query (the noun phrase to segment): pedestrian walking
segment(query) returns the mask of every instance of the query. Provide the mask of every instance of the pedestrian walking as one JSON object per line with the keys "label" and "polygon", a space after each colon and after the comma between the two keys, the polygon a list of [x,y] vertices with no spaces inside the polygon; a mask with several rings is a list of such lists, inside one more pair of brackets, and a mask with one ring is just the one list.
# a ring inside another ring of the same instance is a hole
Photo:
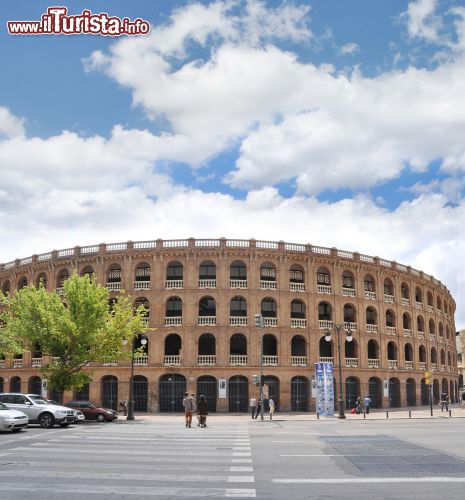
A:
{"label": "pedestrian walking", "polygon": [[123,416],[127,416],[127,404],[126,400],[123,400],[119,402],[120,409],[123,413]]}
{"label": "pedestrian walking", "polygon": [[441,395],[441,403],[440,401],[441,407],[441,411],[444,411],[444,407],[448,412],[448,394],[445,392],[444,391]]}
{"label": "pedestrian walking", "polygon": [[196,403],[195,394],[193,393],[191,393],[190,396],[192,400],[193,406],[193,413],[196,412]]}
{"label": "pedestrian walking", "polygon": [[259,414],[261,413],[262,401],[262,400],[260,397],[257,403],[257,407],[256,410],[255,419],[257,419]]}
{"label": "pedestrian walking", "polygon": [[365,409],[366,414],[369,414],[370,410],[370,405],[371,407],[372,401],[368,394],[364,399],[364,403]]}
{"label": "pedestrian walking", "polygon": [[185,413],[185,426],[187,427],[191,427],[193,410],[194,408],[194,404],[193,400],[189,395],[186,391],[182,403]]}
{"label": "pedestrian walking", "polygon": [[268,402],[269,402],[269,416],[270,420],[272,420],[273,414],[275,410],[275,404],[273,399],[271,397]]}
{"label": "pedestrian walking", "polygon": [[461,398],[462,402],[462,408],[465,408],[465,390],[462,394]]}
{"label": "pedestrian walking", "polygon": [[254,395],[250,398],[249,405],[251,412],[251,418],[254,419],[255,417],[255,413],[257,409],[257,400]]}
{"label": "pedestrian walking", "polygon": [[206,420],[208,413],[208,405],[204,395],[201,395],[197,403],[197,413],[199,417],[199,421],[198,426],[201,427],[206,427]]}
{"label": "pedestrian walking", "polygon": [[362,405],[361,398],[362,397],[358,396],[354,404],[354,406],[352,410],[351,409],[351,413],[355,414],[359,414],[361,413]]}

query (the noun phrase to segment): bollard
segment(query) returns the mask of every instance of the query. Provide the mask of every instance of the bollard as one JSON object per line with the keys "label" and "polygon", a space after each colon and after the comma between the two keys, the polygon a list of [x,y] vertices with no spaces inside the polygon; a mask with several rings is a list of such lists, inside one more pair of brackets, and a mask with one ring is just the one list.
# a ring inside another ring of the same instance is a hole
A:
{"label": "bollard", "polygon": [[449,409],[448,412],[449,410],[449,417],[452,417],[452,410]]}
{"label": "bollard", "polygon": [[386,411],[386,418],[389,418],[389,413],[390,412]]}
{"label": "bollard", "polygon": [[319,416],[320,418],[319,413],[319,412],[316,413],[317,420],[319,420]]}
{"label": "bollard", "polygon": [[411,418],[411,410],[409,410],[409,418]]}
{"label": "bollard", "polygon": [[363,418],[366,419],[366,413],[364,410],[363,414]]}

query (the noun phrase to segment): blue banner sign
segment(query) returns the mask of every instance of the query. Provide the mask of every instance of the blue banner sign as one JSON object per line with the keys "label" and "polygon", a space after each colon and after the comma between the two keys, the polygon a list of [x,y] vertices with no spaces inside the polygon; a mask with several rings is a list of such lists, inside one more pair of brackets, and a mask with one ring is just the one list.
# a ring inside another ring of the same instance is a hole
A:
{"label": "blue banner sign", "polygon": [[333,369],[333,363],[315,363],[315,378],[317,393],[316,409],[320,416],[334,417],[334,392]]}

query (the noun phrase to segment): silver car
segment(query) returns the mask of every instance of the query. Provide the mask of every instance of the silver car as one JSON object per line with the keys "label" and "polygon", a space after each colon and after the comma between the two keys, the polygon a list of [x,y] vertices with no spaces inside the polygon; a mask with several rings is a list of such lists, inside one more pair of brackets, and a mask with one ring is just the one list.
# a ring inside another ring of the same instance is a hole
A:
{"label": "silver car", "polygon": [[2,403],[0,403],[0,430],[10,430],[14,432],[18,432],[28,425],[29,419],[26,414],[20,411],[10,409]]}
{"label": "silver car", "polygon": [[62,427],[66,427],[75,421],[74,411],[67,407],[51,404],[41,396],[36,394],[8,393],[0,393],[0,402],[4,403],[8,408],[20,411],[26,414],[29,419],[29,423],[37,423],[44,428],[50,428],[57,424]]}

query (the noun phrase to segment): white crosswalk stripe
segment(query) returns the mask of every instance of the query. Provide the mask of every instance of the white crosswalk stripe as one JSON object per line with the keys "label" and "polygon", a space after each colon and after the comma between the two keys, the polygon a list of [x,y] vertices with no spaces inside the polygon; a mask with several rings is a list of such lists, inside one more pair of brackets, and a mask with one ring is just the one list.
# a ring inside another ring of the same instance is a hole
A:
{"label": "white crosswalk stripe", "polygon": [[188,429],[166,423],[162,425],[153,423],[139,425],[110,425],[69,429],[69,432],[45,436],[38,442],[21,442],[7,453],[2,453],[3,466],[0,470],[0,499],[22,498],[22,492],[30,492],[35,500],[57,498],[63,494],[69,494],[76,498],[83,497],[87,500],[119,497],[204,498],[256,498],[255,481],[249,432],[245,424],[223,425],[205,429]]}

